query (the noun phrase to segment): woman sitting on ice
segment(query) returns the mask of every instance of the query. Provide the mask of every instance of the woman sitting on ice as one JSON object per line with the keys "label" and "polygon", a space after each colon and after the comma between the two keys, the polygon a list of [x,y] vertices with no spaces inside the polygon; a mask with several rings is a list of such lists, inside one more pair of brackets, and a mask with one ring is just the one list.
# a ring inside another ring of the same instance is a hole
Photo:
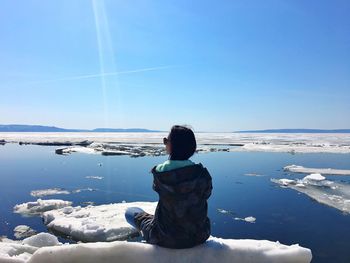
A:
{"label": "woman sitting on ice", "polygon": [[168,137],[163,139],[170,160],[156,166],[152,169],[153,179],[153,188],[159,195],[159,201],[154,215],[149,214],[137,207],[131,207],[127,209],[125,216],[128,222],[137,229],[142,232],[143,238],[149,243],[170,248],[189,248],[205,242],[210,235],[210,221],[207,215],[207,200],[211,194],[212,186],[212,182],[211,177],[206,168],[200,164],[196,164],[188,159],[196,152],[196,142],[194,134],[192,130],[186,127],[177,125],[172,127]]}

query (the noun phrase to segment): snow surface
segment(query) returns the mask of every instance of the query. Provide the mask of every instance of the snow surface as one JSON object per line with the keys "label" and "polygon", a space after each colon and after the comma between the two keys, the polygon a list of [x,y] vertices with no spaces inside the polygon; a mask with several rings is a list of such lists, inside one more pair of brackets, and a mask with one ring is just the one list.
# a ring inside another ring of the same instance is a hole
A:
{"label": "snow surface", "polygon": [[21,263],[26,262],[30,259],[32,255],[38,248],[26,245],[24,245],[19,242],[14,242],[10,240],[1,240],[0,243],[0,262],[3,263]]}
{"label": "snow surface", "polygon": [[28,202],[20,204],[15,205],[14,210],[15,213],[17,213],[30,216],[31,215],[36,215],[50,210],[62,208],[67,206],[71,206],[72,202],[58,199],[51,199],[47,200],[37,199],[37,201]]}
{"label": "snow surface", "polygon": [[157,202],[137,202],[127,203],[124,202],[120,203],[94,206],[80,207],[81,206],[73,207],[69,206],[61,209],[45,212],[42,216],[47,227],[52,230],[63,235],[69,236],[76,240],[88,242],[104,241],[123,240],[138,233],[125,219],[125,211],[127,207],[134,206],[139,207],[149,213],[154,214]]}
{"label": "snow surface", "polygon": [[241,240],[225,239],[210,237],[204,244],[188,249],[169,249],[145,243],[121,241],[92,243],[86,243],[52,246],[40,248],[23,244],[10,242],[0,242],[0,262],[37,263],[59,263],[63,262],[88,263],[104,262],[153,263],[158,263],[167,261],[172,263],[183,262],[200,263],[219,262],[224,263],[228,262],[253,263],[309,263],[312,258],[311,250],[295,245],[287,246],[279,243],[263,240]]}
{"label": "snow surface", "polygon": [[[238,146],[230,149],[230,151],[261,151],[284,152],[297,153],[301,152],[338,153],[350,153],[350,134],[292,134],[244,133],[196,133],[197,142],[199,146],[211,145],[203,148],[205,152],[217,149],[214,145]],[[143,144],[155,144],[162,146],[162,138],[168,135],[164,132],[140,133],[94,133],[90,132],[88,133],[0,133],[0,140],[3,139],[10,143],[13,142],[35,143],[56,142],[69,142],[76,143],[86,140],[94,142],[95,146],[91,145],[88,147],[72,147],[69,151],[76,151],[88,153],[94,153],[99,149],[97,143],[107,145],[120,144],[138,145]]]}
{"label": "snow surface", "polygon": [[295,180],[287,179],[271,179],[271,181],[280,185],[283,187],[287,187],[307,195],[318,202],[337,209],[345,213],[350,213],[350,185],[345,183],[337,182],[330,181],[325,179],[326,178],[319,174],[313,174],[306,176],[302,180],[297,179]]}
{"label": "snow surface", "polygon": [[289,165],[284,167],[284,170],[296,173],[303,173],[307,174],[312,173],[316,173],[330,175],[350,175],[350,170],[335,169],[329,168],[307,168],[302,166],[294,165]]}
{"label": "snow surface", "polygon": [[20,263],[28,262],[32,256],[38,249],[42,247],[53,246],[58,246],[62,244],[58,242],[58,238],[53,235],[46,233],[40,233],[36,235],[25,239],[21,241],[15,241],[5,238],[0,238],[0,262],[3,263],[7,262]]}

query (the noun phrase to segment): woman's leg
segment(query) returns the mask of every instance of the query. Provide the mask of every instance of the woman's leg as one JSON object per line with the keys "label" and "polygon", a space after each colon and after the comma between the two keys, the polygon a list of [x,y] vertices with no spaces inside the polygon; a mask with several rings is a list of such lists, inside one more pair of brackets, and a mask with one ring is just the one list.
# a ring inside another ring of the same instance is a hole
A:
{"label": "woman's leg", "polygon": [[143,237],[147,240],[148,238],[151,225],[154,216],[147,213],[143,210],[141,208],[135,207],[128,207],[125,213],[125,217],[128,223],[137,229],[142,232]]}
{"label": "woman's leg", "polygon": [[140,208],[136,207],[130,207],[126,209],[125,215],[126,221],[131,225],[136,228],[140,230],[135,221],[135,218],[139,213],[146,212]]}

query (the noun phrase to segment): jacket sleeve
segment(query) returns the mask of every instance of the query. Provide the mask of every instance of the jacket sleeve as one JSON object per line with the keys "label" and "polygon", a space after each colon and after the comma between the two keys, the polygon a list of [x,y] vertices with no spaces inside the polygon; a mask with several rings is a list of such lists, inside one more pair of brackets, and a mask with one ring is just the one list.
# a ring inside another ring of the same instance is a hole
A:
{"label": "jacket sleeve", "polygon": [[158,184],[154,178],[152,187],[155,192],[159,193],[159,188]]}
{"label": "jacket sleeve", "polygon": [[154,172],[156,168],[156,166],[154,166],[150,172],[153,176],[153,181],[152,188],[155,192],[159,193],[159,184],[156,179],[156,177],[154,173]]}
{"label": "jacket sleeve", "polygon": [[207,170],[208,169],[204,169],[206,170],[206,180],[207,182],[206,187],[203,194],[205,196],[203,197],[207,199],[211,196],[212,190],[212,178]]}

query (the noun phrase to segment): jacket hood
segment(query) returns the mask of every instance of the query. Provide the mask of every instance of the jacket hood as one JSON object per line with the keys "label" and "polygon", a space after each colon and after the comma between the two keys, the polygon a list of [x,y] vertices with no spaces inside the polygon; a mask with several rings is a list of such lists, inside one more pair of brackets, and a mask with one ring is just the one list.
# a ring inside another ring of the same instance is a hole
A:
{"label": "jacket hood", "polygon": [[163,172],[157,172],[155,166],[151,171],[154,177],[154,183],[156,187],[163,192],[167,192],[169,194],[186,194],[194,191],[203,187],[211,181],[211,178],[206,168],[201,164],[193,164],[195,165],[186,166],[184,167]]}

